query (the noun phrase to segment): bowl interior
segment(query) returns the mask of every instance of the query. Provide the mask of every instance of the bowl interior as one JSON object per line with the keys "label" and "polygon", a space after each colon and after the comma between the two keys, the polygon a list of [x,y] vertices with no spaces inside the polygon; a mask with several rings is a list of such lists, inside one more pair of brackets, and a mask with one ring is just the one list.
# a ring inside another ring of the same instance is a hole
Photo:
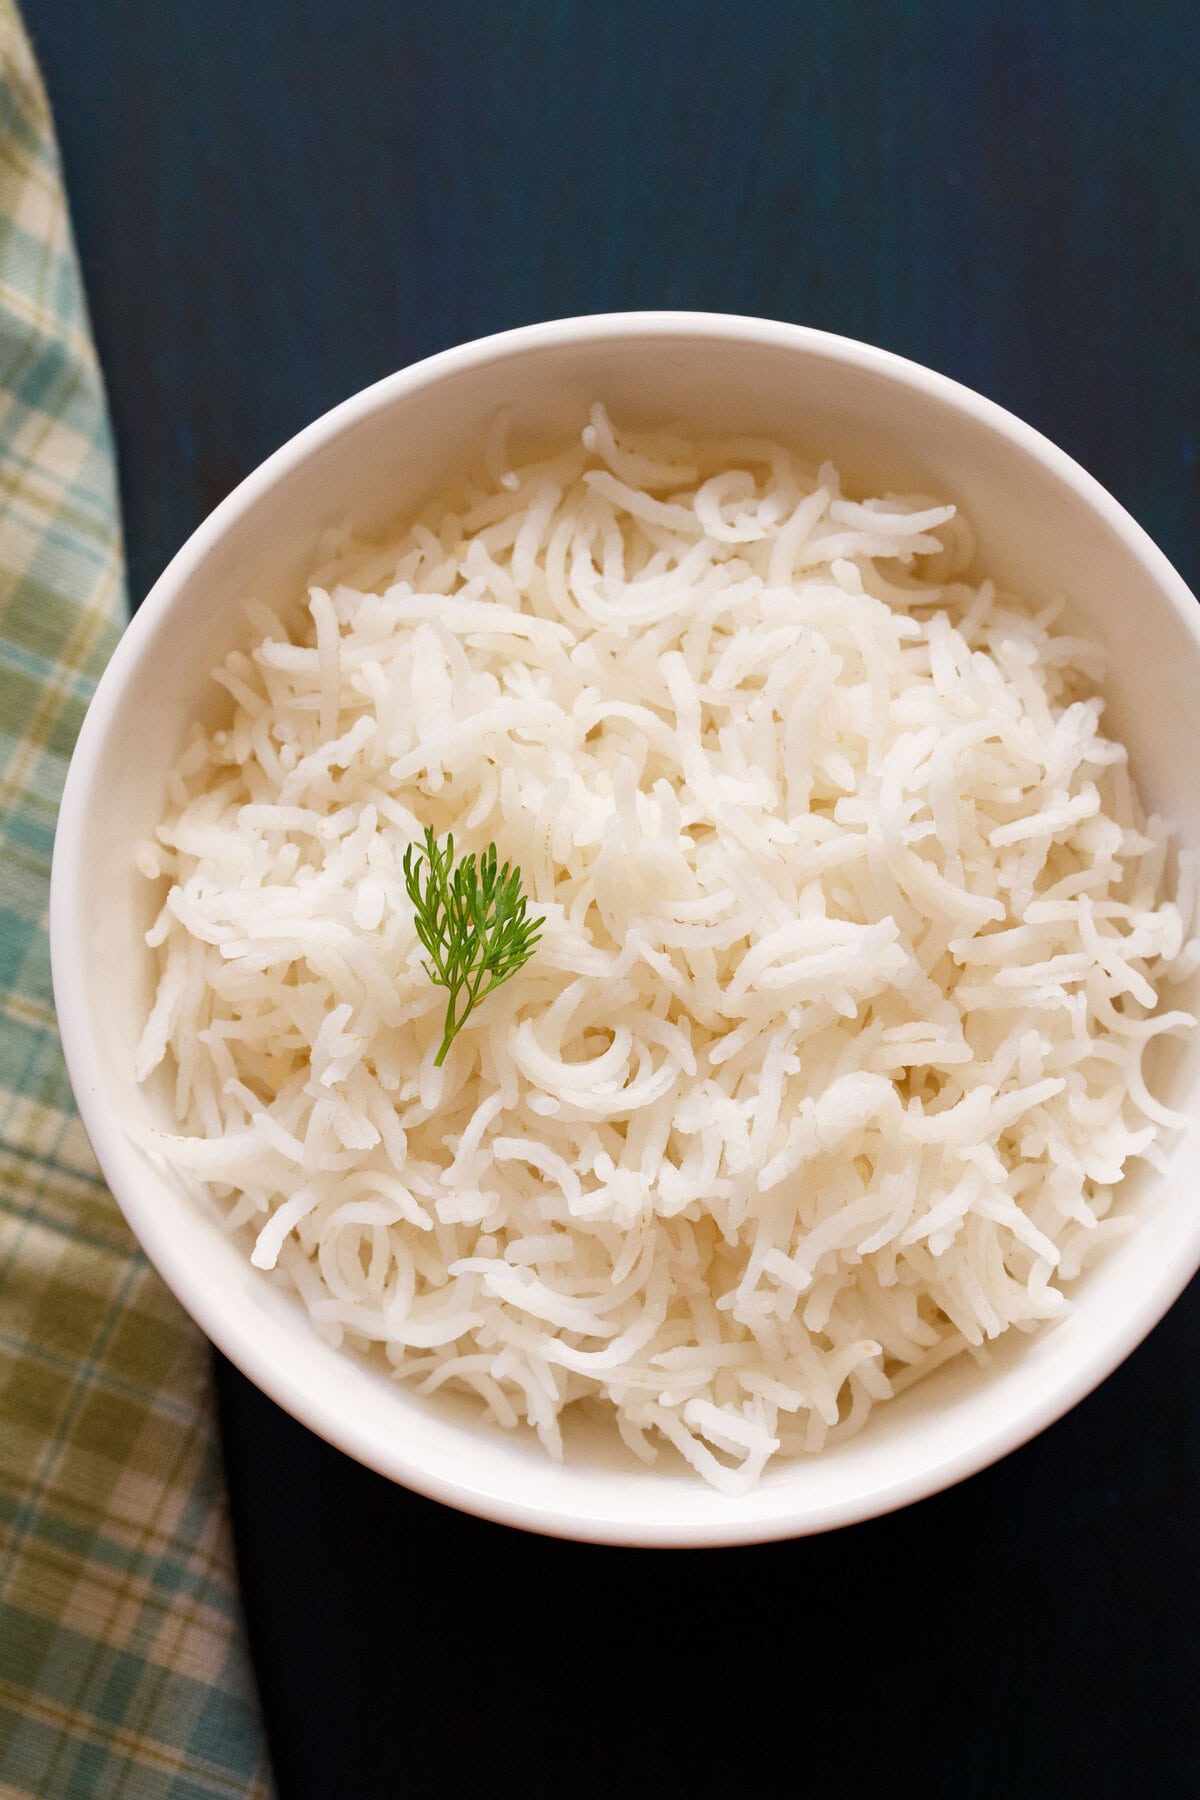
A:
{"label": "bowl interior", "polygon": [[[111,1186],[148,1253],[198,1323],[247,1374],[296,1416],[366,1463],[421,1490],[496,1518],[574,1536],[629,1543],[714,1543],[789,1535],[865,1517],[945,1485],[1021,1442],[1103,1378],[1161,1315],[1200,1261],[1200,1230],[1190,1196],[1200,1171],[1200,1146],[1186,1137],[1174,1148],[1169,1176],[1135,1175],[1145,1227],[1105,1254],[1075,1285],[1065,1320],[1028,1338],[1011,1336],[983,1368],[956,1362],[876,1412],[860,1437],[808,1461],[771,1467],[755,1494],[728,1501],[679,1468],[650,1472],[632,1462],[608,1429],[578,1420],[564,1467],[553,1466],[532,1439],[503,1434],[445,1395],[427,1402],[317,1340],[292,1293],[255,1271],[202,1206],[129,1144],[124,1130],[137,1121],[172,1128],[163,1092],[134,1084],[133,1053],[152,994],[152,964],[142,941],[153,893],[133,869],[134,846],[151,835],[163,809],[165,779],[189,720],[214,704],[208,670],[242,636],[241,599],[284,601],[299,592],[322,530],[347,519],[364,537],[390,536],[414,507],[478,457],[483,436],[499,409],[510,409],[515,439],[549,440],[576,431],[599,398],[619,423],[681,422],[699,432],[744,431],[777,437],[840,467],[851,492],[925,492],[960,504],[977,532],[977,568],[1033,599],[1064,598],[1078,623],[1109,647],[1109,727],[1129,744],[1142,795],[1200,852],[1200,724],[1194,706],[1200,651],[1195,604],[1164,560],[1106,494],[1034,433],[954,385],[877,352],[791,327],[660,316],[536,328],[422,364],[370,390],[303,434],[232,495],[178,556],[129,630],[87,719],[63,803],[53,901],[55,985],[68,1060],[85,1123]],[[1176,1054],[1164,1088],[1175,1105],[1186,1105],[1200,1074],[1200,1046]]]}

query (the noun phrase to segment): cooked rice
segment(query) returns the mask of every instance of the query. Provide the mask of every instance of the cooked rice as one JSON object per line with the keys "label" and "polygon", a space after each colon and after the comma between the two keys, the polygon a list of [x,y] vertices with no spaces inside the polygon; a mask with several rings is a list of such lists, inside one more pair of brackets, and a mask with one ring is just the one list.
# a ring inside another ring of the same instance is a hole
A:
{"label": "cooked rice", "polygon": [[[958,1351],[1059,1315],[1085,1257],[1135,1222],[1114,1198],[1130,1158],[1160,1159],[1159,1134],[1184,1122],[1146,1091],[1141,1059],[1151,1041],[1195,1023],[1157,994],[1196,969],[1193,868],[1141,812],[1123,749],[1100,733],[1099,651],[1054,629],[1054,614],[965,579],[970,534],[952,509],[924,498],[849,500],[829,464],[816,471],[771,442],[618,435],[599,406],[574,449],[511,469],[501,423],[487,442],[485,484],[428,511],[387,551],[331,538],[295,621],[250,604],[255,643],[215,672],[231,696],[222,730],[193,730],[170,781],[168,815],[139,864],[167,893],[152,932],[160,985],[138,1054],[138,1077],[169,1067],[180,1133],[151,1135],[157,1153],[218,1196],[261,1269],[281,1269],[330,1343],[380,1348],[397,1374],[429,1394],[448,1383],[472,1389],[502,1426],[526,1421],[557,1458],[565,1406],[600,1401],[633,1453],[650,1462],[665,1442],[724,1492],[743,1491],[774,1455],[813,1450],[859,1427],[874,1404]],[[426,976],[400,865],[425,826],[520,864],[544,937],[528,966],[479,1008],[436,1069],[445,996]]]}

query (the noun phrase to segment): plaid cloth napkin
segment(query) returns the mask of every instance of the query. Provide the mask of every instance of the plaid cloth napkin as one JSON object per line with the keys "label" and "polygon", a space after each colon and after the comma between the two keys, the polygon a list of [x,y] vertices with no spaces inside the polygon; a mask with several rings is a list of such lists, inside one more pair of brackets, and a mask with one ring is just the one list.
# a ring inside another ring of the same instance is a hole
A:
{"label": "plaid cloth napkin", "polygon": [[239,1618],[210,1413],[207,1348],[140,1254],[100,1178],[73,1105],[54,1025],[47,942],[47,890],[55,814],[66,765],[87,701],[119,633],[125,599],[113,458],[102,382],[91,342],[47,103],[12,0],[0,0],[0,1793],[7,1800],[202,1800],[267,1795],[265,1758]]}

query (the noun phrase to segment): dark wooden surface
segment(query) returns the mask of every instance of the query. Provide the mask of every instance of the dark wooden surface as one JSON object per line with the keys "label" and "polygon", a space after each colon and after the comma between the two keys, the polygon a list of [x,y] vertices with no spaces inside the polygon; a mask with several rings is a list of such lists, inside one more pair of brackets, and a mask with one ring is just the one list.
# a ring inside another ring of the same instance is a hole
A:
{"label": "dark wooden surface", "polygon": [[[134,599],[213,503],[282,439],[337,399],[401,363],[487,330],[572,312],[667,304],[745,311],[816,323],[913,355],[992,395],[1046,431],[1100,477],[1151,531],[1194,585],[1200,577],[1200,108],[1200,11],[1193,0],[828,0],[425,0],[26,0],[25,10],[57,113],[75,222],[117,429]],[[1200,1791],[1200,1401],[1200,1304],[1193,1290],[1117,1377],[1038,1442],[957,1490],[891,1519],[794,1546],[670,1557],[547,1544],[460,1518],[388,1487],[310,1438],[222,1366],[222,1415],[249,1625],[283,1798],[493,1794],[576,1797],[732,1792],[836,1800],[1185,1796]]]}

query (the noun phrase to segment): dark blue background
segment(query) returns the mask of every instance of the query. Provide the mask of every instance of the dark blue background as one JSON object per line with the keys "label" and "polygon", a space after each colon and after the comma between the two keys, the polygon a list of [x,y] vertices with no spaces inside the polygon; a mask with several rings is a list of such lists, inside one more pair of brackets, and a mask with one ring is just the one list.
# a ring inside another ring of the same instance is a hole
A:
{"label": "dark blue background", "polygon": [[[475,334],[554,315],[646,305],[751,311],[825,326],[906,352],[988,393],[1052,435],[1123,499],[1193,583],[1200,577],[1196,451],[1200,412],[1200,12],[1193,0],[829,1],[719,0],[25,0],[54,107],[118,440],[135,600],[211,504],[285,437],[336,400],[400,364]],[[1039,1441],[968,1484],[894,1518],[798,1545],[670,1557],[547,1544],[453,1516],[371,1478],[291,1424],[222,1365],[220,1392],[246,1604],[282,1794],[292,1796],[512,1794],[579,1797],[728,1791],[832,1800],[1185,1796],[1200,1791],[1200,1403],[1200,1311],[1194,1291],[1106,1388]]]}

